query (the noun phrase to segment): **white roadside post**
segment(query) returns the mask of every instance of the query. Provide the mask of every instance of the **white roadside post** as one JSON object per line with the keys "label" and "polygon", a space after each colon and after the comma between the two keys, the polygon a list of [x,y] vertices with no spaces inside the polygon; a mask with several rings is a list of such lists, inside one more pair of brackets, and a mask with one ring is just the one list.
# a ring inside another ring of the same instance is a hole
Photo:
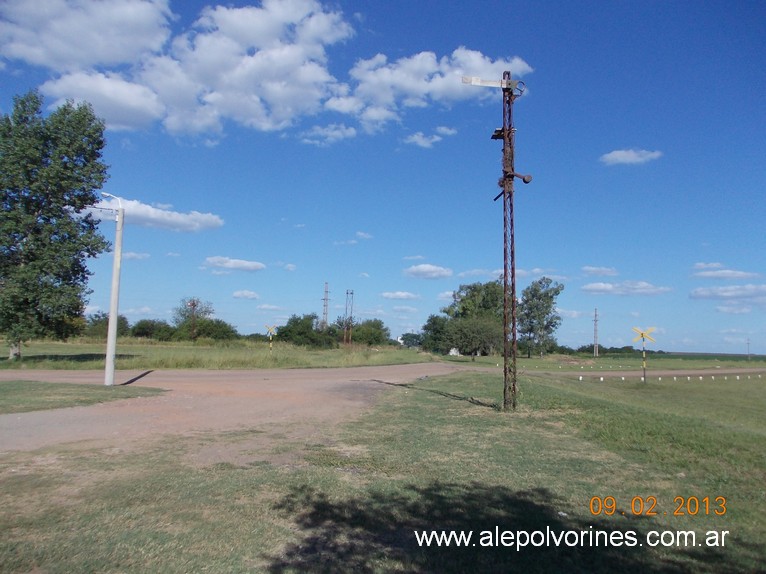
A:
{"label": "white roadside post", "polygon": [[124,217],[124,210],[122,206],[121,198],[102,191],[103,196],[116,199],[118,203],[116,219],[116,232],[113,256],[113,267],[109,316],[108,321],[107,344],[105,366],[105,377],[104,384],[111,387],[114,383],[116,346],[117,333],[120,279]]}

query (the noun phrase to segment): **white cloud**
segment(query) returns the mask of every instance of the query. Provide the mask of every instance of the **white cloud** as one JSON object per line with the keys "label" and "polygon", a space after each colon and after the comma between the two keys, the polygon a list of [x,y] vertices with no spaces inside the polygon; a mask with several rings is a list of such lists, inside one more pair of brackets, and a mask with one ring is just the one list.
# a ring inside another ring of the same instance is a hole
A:
{"label": "white cloud", "polygon": [[752,310],[751,306],[739,305],[722,305],[716,307],[716,311],[727,314],[749,314]]}
{"label": "white cloud", "polygon": [[605,154],[600,157],[600,161],[608,165],[625,164],[642,164],[659,158],[663,155],[661,151],[651,151],[640,149],[624,149],[613,151]]}
{"label": "white cloud", "polygon": [[[136,200],[122,199],[122,206],[125,211],[125,223],[145,227],[169,229],[171,230],[193,232],[221,227],[224,222],[219,216],[209,213],[202,213],[195,211],[187,213],[182,213],[145,204]],[[119,206],[119,202],[115,199],[100,201],[97,207],[103,209],[111,209],[116,210]]]}
{"label": "white cloud", "polygon": [[292,272],[296,270],[297,268],[298,267],[294,264],[288,263],[283,266],[283,268],[287,271]]}
{"label": "white cloud", "polygon": [[404,270],[405,275],[418,278],[429,279],[438,279],[451,277],[453,273],[451,269],[430,264],[418,264],[410,267]]}
{"label": "white cloud", "polygon": [[356,138],[357,132],[355,128],[346,126],[345,124],[331,124],[327,126],[315,126],[303,134],[302,142],[319,146],[326,146],[335,143],[344,139]]}
{"label": "white cloud", "polygon": [[610,267],[585,266],[580,269],[587,275],[592,276],[617,276],[618,274],[616,268]]}
{"label": "white cloud", "polygon": [[150,254],[146,253],[126,252],[122,254],[122,258],[126,260],[139,260],[148,259],[150,256]]}
{"label": "white cloud", "polygon": [[[357,128],[337,120],[338,114],[357,122],[366,132],[375,133],[389,122],[400,121],[408,109],[471,100],[484,100],[496,97],[495,90],[485,90],[461,84],[463,74],[499,79],[506,69],[519,78],[533,69],[519,57],[495,59],[461,46],[444,56],[426,51],[391,60],[384,53],[357,61],[341,80],[332,75],[327,48],[350,39],[356,34],[349,19],[316,0],[264,0],[257,5],[205,7],[188,28],[173,32],[170,25],[178,19],[170,10],[170,0],[111,0],[107,3],[79,0],[6,0],[0,3],[0,52],[11,66],[16,61],[51,69],[54,76],[42,86],[42,92],[58,101],[69,98],[89,101],[111,129],[139,129],[160,121],[171,134],[198,135],[211,145],[220,138],[227,121],[262,131],[285,130],[307,117],[330,114],[337,119],[324,125],[320,122],[298,136],[307,144],[326,145],[357,136]],[[409,138],[411,143],[428,146],[457,130],[438,125],[433,136],[421,133]]]}
{"label": "white cloud", "polygon": [[425,148],[432,148],[434,143],[440,142],[443,138],[442,136],[449,136],[457,134],[457,130],[442,126],[436,127],[436,134],[431,135],[427,135],[422,132],[418,132],[409,136],[404,139],[405,143],[416,145]]}
{"label": "white cloud", "polygon": [[221,256],[214,256],[205,258],[205,264],[211,267],[229,270],[256,271],[264,269],[266,266],[260,262],[237,259]]}
{"label": "white cloud", "polygon": [[419,296],[410,292],[402,291],[397,291],[395,292],[385,292],[381,293],[381,296],[386,299],[401,300],[407,300],[418,299]]}
{"label": "white cloud", "polygon": [[425,259],[425,257],[421,255],[415,255],[411,256],[407,256],[403,257],[403,260],[421,260]]}
{"label": "white cloud", "polygon": [[516,77],[532,72],[532,68],[518,57],[494,61],[480,52],[459,47],[448,56],[437,58],[435,53],[426,51],[400,58],[392,62],[383,54],[378,54],[371,58],[358,61],[350,72],[351,79],[356,82],[351,95],[345,97],[347,107],[357,110],[363,125],[372,132],[385,122],[399,120],[403,109],[411,107],[423,107],[436,102],[446,103],[463,100],[487,98],[492,90],[481,90],[462,84],[462,75],[475,75],[488,78],[501,78],[504,70],[510,70]]}
{"label": "white cloud", "polygon": [[334,245],[355,245],[359,243],[359,240],[369,240],[373,238],[371,234],[361,231],[356,231],[354,239],[334,241]]}
{"label": "white cloud", "polygon": [[694,276],[703,278],[726,279],[747,279],[759,276],[759,273],[741,271],[728,269],[714,269],[710,270],[700,271],[694,274]]}
{"label": "white cloud", "polygon": [[700,262],[695,263],[693,267],[696,271],[693,275],[696,277],[718,279],[748,279],[758,277],[760,273],[742,271],[729,269],[725,269],[723,264],[719,262],[708,263]]}
{"label": "white cloud", "polygon": [[453,301],[454,292],[452,291],[446,291],[439,293],[437,296],[437,300],[444,301]]}
{"label": "white cloud", "polygon": [[422,132],[418,132],[405,138],[403,142],[411,144],[424,148],[432,148],[434,143],[436,143],[442,140],[442,136],[436,135],[427,136]]}
{"label": "white cloud", "polygon": [[259,295],[255,292],[248,290],[238,290],[233,293],[233,297],[239,299],[259,299]]}
{"label": "white cloud", "polygon": [[456,129],[447,127],[445,126],[439,126],[436,128],[436,132],[441,135],[452,136],[452,135],[456,135],[458,133]]}
{"label": "white cloud", "polygon": [[753,299],[766,301],[766,284],[747,284],[745,285],[736,285],[694,289],[690,294],[691,298],[702,299],[720,299],[724,300]]}
{"label": "white cloud", "polygon": [[137,61],[143,56],[161,49],[170,35],[168,24],[172,16],[167,0],[110,0],[106,2],[91,2],[79,0],[4,0],[0,5],[0,50],[6,58],[20,60],[60,72]]}
{"label": "white cloud", "polygon": [[267,304],[257,305],[257,309],[260,310],[276,311],[281,310],[281,307],[273,305]]}
{"label": "white cloud", "polygon": [[591,283],[583,286],[582,290],[589,293],[596,294],[629,295],[659,295],[673,290],[668,287],[655,286],[650,283],[643,281],[625,281],[620,283],[613,283],[601,282]]}
{"label": "white cloud", "polygon": [[57,79],[45,82],[40,89],[43,94],[57,98],[51,107],[59,107],[68,99],[89,102],[100,117],[106,118],[108,127],[114,130],[127,130],[147,127],[153,122],[162,118],[165,112],[165,107],[155,92],[146,86],[123,79],[118,73],[78,72],[67,74]]}

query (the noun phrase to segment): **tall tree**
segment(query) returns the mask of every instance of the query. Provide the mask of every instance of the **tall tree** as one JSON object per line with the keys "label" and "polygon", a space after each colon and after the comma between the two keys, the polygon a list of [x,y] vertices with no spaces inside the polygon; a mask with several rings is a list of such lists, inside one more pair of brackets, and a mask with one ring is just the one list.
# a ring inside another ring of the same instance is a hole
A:
{"label": "tall tree", "polygon": [[485,283],[476,283],[465,285],[460,285],[459,289],[453,293],[453,303],[441,310],[451,318],[464,318],[482,316],[494,317],[502,321],[503,311],[503,286],[499,280]]}
{"label": "tall tree", "polygon": [[43,99],[36,91],[15,97],[13,113],[0,117],[0,211],[0,332],[10,344],[10,359],[21,356],[21,341],[38,336],[67,337],[83,326],[83,311],[88,293],[87,280],[90,275],[85,262],[108,248],[108,243],[97,229],[98,222],[87,209],[98,201],[96,193],[107,180],[107,167],[101,160],[105,142],[103,121],[96,117],[90,105],[68,102],[44,118],[42,114]]}
{"label": "tall tree", "polygon": [[451,347],[457,348],[462,355],[470,355],[474,361],[477,355],[485,355],[490,354],[503,347],[503,336],[502,321],[498,321],[493,317],[486,315],[477,315],[473,316],[451,319],[448,324],[447,332]]}
{"label": "tall tree", "polygon": [[173,323],[176,328],[175,337],[182,339],[190,339],[195,342],[199,335],[199,331],[198,327],[201,320],[209,319],[213,317],[214,311],[212,303],[203,301],[196,297],[188,297],[182,299],[177,307],[173,311]]}
{"label": "tall tree", "polygon": [[203,301],[197,297],[187,297],[180,300],[178,307],[174,308],[172,312],[172,318],[173,324],[177,327],[193,320],[212,318],[215,312],[211,302]]}
{"label": "tall tree", "polygon": [[289,342],[295,345],[320,348],[332,348],[337,346],[337,342],[333,338],[336,331],[332,329],[325,331],[319,329],[319,320],[317,314],[306,314],[302,316],[292,315],[288,320],[286,325],[278,327],[276,336],[277,340]]}
{"label": "tall tree", "polygon": [[565,287],[547,277],[542,277],[531,284],[523,290],[517,313],[518,329],[522,339],[527,345],[528,357],[533,351],[541,353],[556,343],[553,335],[561,322],[561,317],[556,311],[556,300]]}
{"label": "tall tree", "polygon": [[443,353],[448,353],[450,349],[450,342],[448,334],[448,327],[449,319],[444,316],[431,314],[422,328],[423,336],[421,346],[426,352]]}
{"label": "tall tree", "polygon": [[390,339],[390,331],[380,319],[372,319],[361,322],[358,326],[354,326],[353,339],[354,343],[365,344],[369,346],[386,344]]}

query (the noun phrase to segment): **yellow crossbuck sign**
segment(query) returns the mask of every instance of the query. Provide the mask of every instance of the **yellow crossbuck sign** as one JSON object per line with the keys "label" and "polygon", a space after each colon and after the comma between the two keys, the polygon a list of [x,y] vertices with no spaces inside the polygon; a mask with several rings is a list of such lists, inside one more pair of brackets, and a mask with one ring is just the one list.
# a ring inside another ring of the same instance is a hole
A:
{"label": "yellow crossbuck sign", "polygon": [[657,342],[650,335],[655,329],[655,327],[650,327],[643,331],[639,327],[634,327],[631,329],[639,335],[632,340],[637,343],[639,340],[646,339],[652,342]]}
{"label": "yellow crossbuck sign", "polygon": [[631,329],[639,335],[632,340],[635,342],[642,341],[642,358],[643,380],[646,384],[647,381],[646,376],[646,353],[645,346],[646,340],[653,342],[657,342],[650,335],[655,329],[655,327],[650,327],[645,330],[643,330],[637,327],[634,327]]}
{"label": "yellow crossbuck sign", "polygon": [[277,333],[275,332],[276,325],[268,326],[270,325],[265,325],[268,331],[269,343],[269,350],[270,356],[272,353],[272,340],[273,336]]}

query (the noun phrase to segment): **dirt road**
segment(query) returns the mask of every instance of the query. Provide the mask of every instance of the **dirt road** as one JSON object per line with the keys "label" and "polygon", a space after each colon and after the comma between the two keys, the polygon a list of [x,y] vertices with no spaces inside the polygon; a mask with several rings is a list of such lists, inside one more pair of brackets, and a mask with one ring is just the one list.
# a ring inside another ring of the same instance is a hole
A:
{"label": "dirt road", "polygon": [[[393,388],[385,383],[404,383],[423,377],[442,375],[468,369],[485,371],[489,369],[462,364],[436,362],[393,366],[320,369],[238,370],[185,370],[119,371],[114,379],[117,384],[133,381],[134,385],[167,389],[162,395],[114,401],[90,406],[24,413],[0,415],[0,453],[33,450],[50,446],[81,442],[126,447],[142,439],[260,427],[278,426],[292,436],[307,438],[321,426],[333,425],[357,416],[372,404],[377,394]],[[27,380],[76,383],[103,385],[103,371],[33,370],[1,370],[0,380]],[[755,375],[760,371],[751,369],[702,370],[650,372],[650,377],[694,376]],[[639,371],[584,371],[584,377],[640,377]],[[490,369],[502,377],[502,369]]]}
{"label": "dirt road", "polygon": [[[356,416],[372,404],[376,394],[392,388],[382,383],[403,383],[422,377],[442,375],[465,369],[458,365],[443,363],[423,363],[407,365],[334,369],[293,369],[238,371],[170,370],[118,372],[115,378],[116,384],[136,379],[134,385],[167,389],[165,394],[110,402],[89,406],[23,413],[0,415],[0,453],[33,450],[49,446],[85,441],[101,445],[116,444],[126,447],[137,440],[157,436],[187,435],[207,431],[226,431],[278,423],[289,423],[294,432],[309,433],[319,425],[334,424]],[[103,371],[48,371],[14,370],[0,372],[0,380],[27,380],[92,384],[103,384]]]}

